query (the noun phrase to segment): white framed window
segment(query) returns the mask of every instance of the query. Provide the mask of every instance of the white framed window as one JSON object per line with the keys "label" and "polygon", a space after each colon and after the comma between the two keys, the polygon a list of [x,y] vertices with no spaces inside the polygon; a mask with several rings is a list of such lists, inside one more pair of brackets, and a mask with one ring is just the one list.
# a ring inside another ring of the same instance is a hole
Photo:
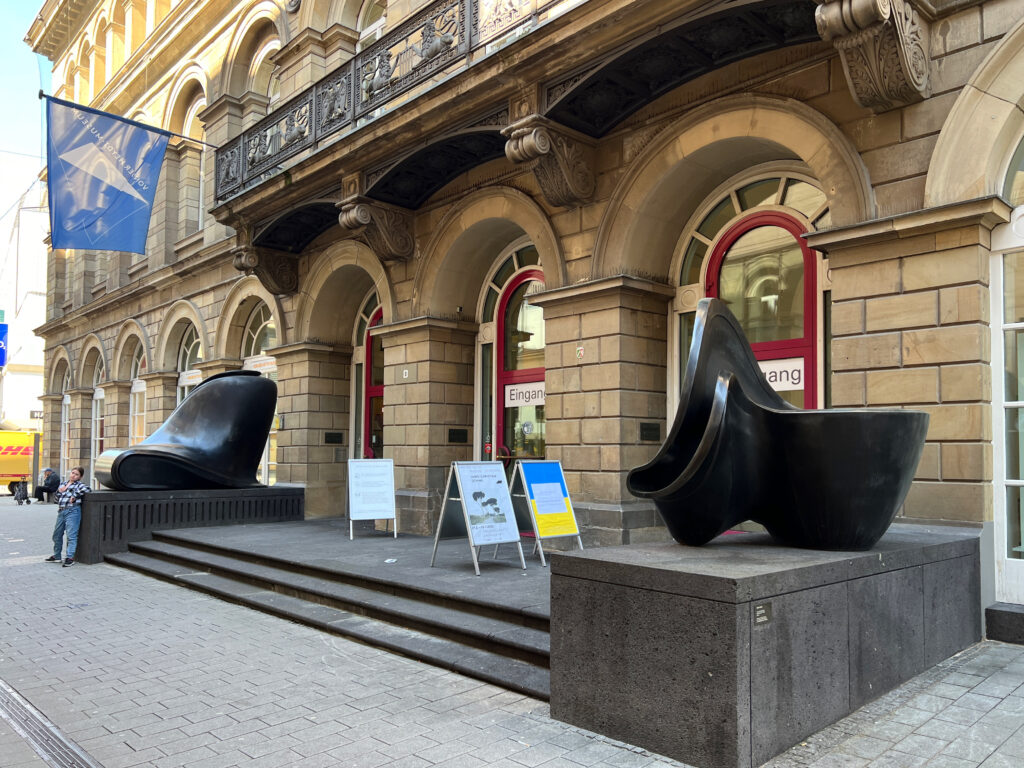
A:
{"label": "white framed window", "polygon": [[[277,345],[277,337],[276,326],[269,308],[261,301],[251,312],[244,328],[242,344],[243,369],[257,371],[277,382],[277,370],[275,358],[267,354],[268,350]],[[266,485],[276,484],[277,464],[277,439],[280,422],[276,409],[257,473],[257,480]]]}
{"label": "white framed window", "polygon": [[93,381],[93,390],[91,408],[90,452],[89,481],[91,487],[98,490],[101,486],[95,476],[95,464],[97,457],[104,451],[105,431],[105,389],[101,386],[105,375],[103,362],[98,360],[94,368]]}
{"label": "white framed window", "polygon": [[384,446],[383,427],[384,361],[382,340],[371,335],[371,329],[381,323],[383,314],[377,291],[373,289],[363,298],[353,337],[352,374],[352,422],[350,448],[350,457],[359,459],[383,457]]}
{"label": "white framed window", "polygon": [[146,436],[146,383],[141,377],[146,371],[146,361],[144,352],[141,342],[136,347],[132,360],[130,372],[131,386],[129,398],[129,445],[134,445],[143,441]]}
{"label": "white framed window", "polygon": [[181,340],[177,360],[178,379],[176,403],[180,404],[184,399],[202,380],[202,372],[196,369],[196,365],[203,360],[202,345],[194,326],[189,325]]}
{"label": "white framed window", "polygon": [[69,392],[70,386],[70,371],[66,370],[63,377],[61,387],[62,396],[60,414],[59,466],[59,475],[62,480],[67,478],[71,460],[70,453],[71,400]]}

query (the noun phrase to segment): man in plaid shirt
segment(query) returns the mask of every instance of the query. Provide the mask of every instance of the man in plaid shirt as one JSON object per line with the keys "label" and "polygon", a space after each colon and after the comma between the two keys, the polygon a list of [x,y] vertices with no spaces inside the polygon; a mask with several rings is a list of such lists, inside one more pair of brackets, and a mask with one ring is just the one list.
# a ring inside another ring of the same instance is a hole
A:
{"label": "man in plaid shirt", "polygon": [[71,471],[68,481],[58,487],[58,513],[53,535],[54,554],[47,558],[46,562],[61,562],[61,551],[65,534],[67,538],[66,558],[63,562],[63,567],[73,566],[81,517],[81,500],[91,489],[81,481],[84,471],[83,467],[75,467]]}

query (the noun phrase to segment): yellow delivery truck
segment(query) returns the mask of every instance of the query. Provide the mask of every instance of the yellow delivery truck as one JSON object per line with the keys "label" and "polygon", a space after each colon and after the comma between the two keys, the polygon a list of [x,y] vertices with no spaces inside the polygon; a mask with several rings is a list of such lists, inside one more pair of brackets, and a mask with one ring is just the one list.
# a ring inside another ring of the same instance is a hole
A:
{"label": "yellow delivery truck", "polygon": [[33,462],[36,438],[37,433],[33,431],[17,431],[1,430],[0,435],[0,483],[5,484],[13,496],[18,489],[18,484],[22,482],[28,482],[34,485],[35,480],[32,476]]}

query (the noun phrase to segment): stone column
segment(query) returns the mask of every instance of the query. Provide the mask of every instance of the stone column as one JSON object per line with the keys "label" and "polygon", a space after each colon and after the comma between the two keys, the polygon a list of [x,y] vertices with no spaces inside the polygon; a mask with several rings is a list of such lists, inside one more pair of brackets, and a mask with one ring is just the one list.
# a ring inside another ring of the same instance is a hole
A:
{"label": "stone column", "polygon": [[70,396],[69,463],[69,468],[81,465],[87,469],[90,453],[91,423],[91,412],[93,387],[72,389],[67,392]]}
{"label": "stone column", "polygon": [[323,344],[306,342],[274,348],[267,352],[275,358],[278,371],[278,411],[280,423],[277,438],[277,483],[303,484],[306,488],[305,511],[307,517],[339,516],[344,513],[346,493],[346,463],[349,453],[349,419],[351,349]]}
{"label": "stone column", "polygon": [[105,448],[128,448],[130,432],[129,418],[131,381],[115,381],[104,385],[105,397]]}
{"label": "stone column", "polygon": [[146,434],[151,436],[170,415],[176,406],[176,391],[178,376],[178,372],[151,372],[140,377],[146,384]]}
{"label": "stone column", "polygon": [[[222,146],[242,134],[242,104],[236,97],[224,95],[210,104],[198,115],[205,128],[205,141],[215,146]],[[210,149],[205,168],[205,182],[204,186],[205,198],[203,205],[207,210],[215,204],[216,187],[218,170],[214,151]],[[226,226],[217,222],[212,216],[205,216],[204,221],[204,242],[208,245],[233,235],[233,230]],[[236,159],[240,162],[240,154]],[[240,170],[240,164],[235,170]]]}
{"label": "stone column", "polygon": [[[394,460],[400,531],[431,535],[436,527],[451,461],[471,459],[473,442],[474,365],[476,328],[474,324],[425,318],[383,326],[373,334],[382,337],[385,361],[384,418],[384,454]],[[466,442],[449,442],[451,429],[465,432]]]}
{"label": "stone column", "polygon": [[40,397],[43,405],[43,434],[41,444],[40,469],[47,467],[58,468],[60,455],[60,416],[63,394],[48,394]]}
{"label": "stone column", "polygon": [[901,514],[912,519],[985,522],[992,521],[992,484],[991,331],[989,279],[991,229],[1009,218],[1009,207],[998,199],[981,200],[809,236],[811,246],[828,252],[832,281],[832,406],[906,407],[927,411],[931,417],[924,453]]}
{"label": "stone column", "polygon": [[547,458],[561,461],[585,541],[595,545],[612,545],[667,539],[667,533],[651,503],[635,499],[626,489],[626,472],[653,457],[666,433],[667,316],[668,304],[675,292],[667,285],[620,276],[543,292],[531,298],[531,303],[544,308],[545,334]]}

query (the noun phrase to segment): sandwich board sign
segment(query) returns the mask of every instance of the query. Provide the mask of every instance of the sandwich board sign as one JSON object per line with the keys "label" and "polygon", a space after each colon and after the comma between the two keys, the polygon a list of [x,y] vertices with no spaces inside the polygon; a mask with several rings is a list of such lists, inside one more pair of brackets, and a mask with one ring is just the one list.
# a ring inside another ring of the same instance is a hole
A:
{"label": "sandwich board sign", "polygon": [[394,520],[394,537],[397,538],[397,522],[395,506],[395,494],[394,467],[392,459],[348,459],[348,514],[350,522],[350,540],[353,540],[353,520]]}
{"label": "sandwich board sign", "polygon": [[443,506],[435,535],[431,566],[435,564],[440,539],[468,538],[475,572],[479,576],[479,550],[481,546],[514,543],[517,547],[522,569],[526,568],[516,517],[502,463],[496,461],[468,462],[452,462],[446,486]]}
{"label": "sandwich board sign", "polygon": [[519,460],[516,465],[512,481],[511,494],[517,511],[517,520],[520,530],[534,536],[542,565],[547,566],[543,550],[543,540],[564,537],[575,537],[581,550],[583,546],[560,461],[548,460]]}

